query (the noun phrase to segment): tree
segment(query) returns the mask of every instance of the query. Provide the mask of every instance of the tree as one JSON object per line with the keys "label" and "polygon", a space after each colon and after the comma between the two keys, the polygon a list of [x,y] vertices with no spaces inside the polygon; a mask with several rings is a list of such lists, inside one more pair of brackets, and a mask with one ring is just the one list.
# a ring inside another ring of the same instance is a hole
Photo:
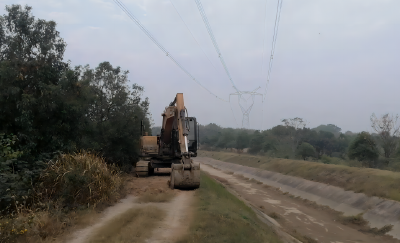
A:
{"label": "tree", "polygon": [[250,137],[247,131],[243,129],[237,134],[236,141],[236,149],[241,150],[242,150],[247,147],[248,147],[249,141],[250,141]]}
{"label": "tree", "polygon": [[263,149],[264,137],[262,133],[261,134],[259,130],[256,130],[253,134],[251,140],[250,139],[249,149],[249,153],[254,153],[254,154],[259,152]]}
{"label": "tree", "polygon": [[[36,157],[42,152],[51,152],[62,149],[74,149],[74,143],[71,142],[77,135],[80,120],[79,113],[81,103],[68,101],[67,97],[73,96],[79,98],[80,89],[73,71],[68,69],[68,64],[63,62],[63,56],[66,45],[56,29],[56,22],[36,19],[31,15],[31,6],[23,8],[19,5],[6,6],[9,15],[0,16],[0,108],[0,128],[4,133],[17,135],[25,157],[30,156]],[[43,124],[53,124],[47,127]]]}
{"label": "tree", "polygon": [[230,142],[235,141],[235,133],[234,129],[230,128],[226,128],[224,129],[223,129],[216,144],[216,147],[222,148],[226,148],[231,147],[232,143]]}
{"label": "tree", "polygon": [[[306,126],[309,123],[301,118],[297,117],[295,118],[286,119],[280,120],[283,122],[290,132],[290,138],[292,142],[292,152],[294,153],[298,145],[301,140],[302,134],[301,130],[303,130]],[[293,129],[288,129],[291,128]]]}
{"label": "tree", "polygon": [[141,133],[140,126],[142,119],[148,132],[150,132],[150,124],[148,108],[149,103],[147,98],[142,99],[143,87],[134,84],[131,89],[127,84],[128,80],[127,75],[129,71],[122,71],[119,66],[114,68],[109,62],[104,62],[94,69],[90,69],[88,65],[82,69],[82,79],[89,84],[93,96],[93,100],[90,104],[87,113],[87,122],[84,128],[84,138],[82,142],[82,147],[100,152],[102,156],[106,157],[109,162],[116,163],[125,166],[131,166],[133,162],[138,159],[138,153],[137,149]]}
{"label": "tree", "polygon": [[369,167],[373,167],[374,162],[379,156],[378,150],[375,142],[371,135],[367,132],[361,132],[361,133],[356,136],[356,137],[350,145],[348,151],[348,155],[350,159],[356,159],[363,162],[363,164]]}
{"label": "tree", "polygon": [[334,134],[336,137],[339,136],[342,129],[339,127],[333,124],[329,124],[325,125],[319,125],[318,127],[314,128],[313,129],[313,130],[320,131],[330,132]]}
{"label": "tree", "polygon": [[305,160],[308,158],[306,157],[314,157],[316,154],[315,148],[310,144],[305,142],[302,142],[301,145],[299,145],[296,152],[297,154],[298,155]]}
{"label": "tree", "polygon": [[385,114],[379,118],[374,114],[372,114],[370,119],[371,121],[371,126],[377,133],[379,137],[384,153],[384,157],[389,158],[396,152],[398,146],[400,131],[400,126],[398,123],[399,115],[393,116],[394,115]]}
{"label": "tree", "polygon": [[[29,189],[46,164],[44,162],[61,152],[73,152],[80,149],[90,149],[105,157],[108,162],[117,163],[134,163],[137,158],[137,145],[140,134],[140,121],[144,120],[148,129],[149,125],[148,99],[141,99],[143,88],[135,84],[131,89],[127,85],[127,72],[121,71],[119,67],[115,68],[107,62],[101,63],[95,71],[87,67],[71,67],[69,63],[62,62],[66,44],[56,29],[56,22],[34,19],[29,6],[12,5],[5,8],[8,14],[0,17],[0,141],[2,151],[0,155],[0,206],[27,195]],[[6,154],[4,149],[14,151]]]}

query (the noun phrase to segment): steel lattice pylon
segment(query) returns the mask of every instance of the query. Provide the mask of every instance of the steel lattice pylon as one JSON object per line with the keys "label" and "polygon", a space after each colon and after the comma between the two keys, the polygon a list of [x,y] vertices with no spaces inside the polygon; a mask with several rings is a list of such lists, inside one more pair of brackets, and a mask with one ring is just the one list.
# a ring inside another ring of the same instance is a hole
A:
{"label": "steel lattice pylon", "polygon": [[[255,95],[256,96],[262,96],[263,99],[263,94],[257,92],[257,90],[261,88],[262,87],[259,87],[252,91],[238,91],[229,95],[229,103],[231,99],[232,94],[238,96],[238,103],[241,110],[243,116],[242,119],[242,128],[250,129],[250,125],[249,116],[254,104]],[[249,105],[248,102],[250,99],[251,97],[251,102]],[[248,96],[249,97],[244,97],[244,96]]]}

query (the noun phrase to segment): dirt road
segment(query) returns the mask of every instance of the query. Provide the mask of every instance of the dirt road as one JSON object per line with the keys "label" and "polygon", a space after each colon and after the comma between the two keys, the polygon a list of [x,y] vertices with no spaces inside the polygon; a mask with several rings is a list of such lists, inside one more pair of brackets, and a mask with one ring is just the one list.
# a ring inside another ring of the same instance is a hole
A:
{"label": "dirt road", "polygon": [[148,203],[141,203],[137,202],[141,196],[152,191],[158,193],[170,190],[167,183],[169,179],[169,174],[161,174],[146,178],[132,178],[129,182],[130,192],[127,197],[123,199],[118,203],[106,209],[98,221],[92,225],[89,226],[74,233],[67,242],[72,243],[83,243],[90,242],[90,240],[98,230],[114,218],[133,208],[143,208],[149,206],[154,206],[164,211],[166,215],[162,221],[157,223],[149,236],[144,239],[144,242],[165,243],[170,243],[174,242],[184,235],[189,225],[188,223],[191,219],[191,208],[194,191],[186,191],[174,190],[173,192],[175,195],[171,201],[163,203],[156,203],[152,202]]}
{"label": "dirt road", "polygon": [[325,207],[325,208],[281,192],[279,188],[275,188],[249,181],[248,179],[235,175],[229,174],[219,170],[215,169],[204,163],[210,161],[210,158],[195,158],[196,162],[201,162],[201,169],[209,174],[234,191],[249,203],[257,207],[266,214],[272,216],[281,226],[286,232],[305,242],[339,243],[362,242],[400,242],[389,236],[379,236],[369,233],[364,233],[359,231],[356,225],[345,225],[338,221],[338,213]]}

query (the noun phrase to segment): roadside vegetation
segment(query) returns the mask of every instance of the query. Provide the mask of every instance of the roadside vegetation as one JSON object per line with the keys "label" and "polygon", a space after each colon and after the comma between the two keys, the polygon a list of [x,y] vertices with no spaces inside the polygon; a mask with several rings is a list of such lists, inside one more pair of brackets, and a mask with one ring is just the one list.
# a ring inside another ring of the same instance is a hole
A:
{"label": "roadside vegetation", "polygon": [[400,192],[397,187],[400,183],[400,173],[396,172],[371,168],[353,167],[345,165],[341,165],[317,163],[309,161],[275,158],[264,156],[259,156],[247,154],[239,154],[231,152],[222,152],[199,150],[198,156],[213,158],[219,160],[238,164],[267,170],[298,177],[331,185],[340,187],[344,189],[365,194],[369,196],[375,196],[400,201]]}
{"label": "roadside vegetation", "polygon": [[0,242],[31,242],[49,240],[62,233],[67,228],[79,222],[78,210],[97,209],[116,200],[123,192],[121,184],[122,171],[129,172],[138,158],[137,146],[140,138],[140,124],[143,119],[146,128],[150,128],[149,100],[142,97],[144,88],[136,84],[129,86],[128,71],[124,71],[108,62],[102,62],[95,69],[88,66],[71,66],[71,62],[63,59],[67,44],[60,36],[55,22],[35,18],[30,6],[12,5],[5,7],[7,14],[0,16],[0,213]]}
{"label": "roadside vegetation", "polygon": [[246,242],[281,242],[276,234],[270,228],[260,221],[252,210],[236,197],[230,193],[219,183],[218,183],[202,172],[200,188],[196,192],[195,196],[197,201],[194,208],[194,219],[188,232],[184,239],[178,241],[179,243],[192,242]]}
{"label": "roadside vegetation", "polygon": [[90,219],[96,217],[96,211],[101,210],[103,207],[115,202],[125,194],[122,186],[123,176],[119,168],[105,163],[104,159],[95,155],[85,152],[72,155],[60,155],[58,159],[48,162],[47,167],[41,174],[32,188],[31,194],[27,197],[23,197],[21,201],[16,200],[2,211],[2,216],[0,216],[0,242],[43,242],[50,241],[54,238],[62,236],[65,231],[70,227],[89,223]]}
{"label": "roadside vegetation", "polygon": [[[283,158],[287,159],[311,161],[318,163],[344,165],[354,167],[376,168],[385,170],[396,171],[400,171],[400,150],[399,146],[400,136],[400,124],[398,120],[398,116],[387,114],[378,117],[374,114],[371,115],[371,126],[373,133],[366,132],[356,133],[349,131],[342,133],[340,128],[333,124],[321,125],[314,128],[307,128],[308,122],[300,118],[282,119],[283,124],[264,131],[228,128],[224,128],[212,123],[207,125],[200,125],[200,148],[203,150],[242,153],[265,156],[273,158]],[[155,127],[152,132],[157,133],[159,128]]]}

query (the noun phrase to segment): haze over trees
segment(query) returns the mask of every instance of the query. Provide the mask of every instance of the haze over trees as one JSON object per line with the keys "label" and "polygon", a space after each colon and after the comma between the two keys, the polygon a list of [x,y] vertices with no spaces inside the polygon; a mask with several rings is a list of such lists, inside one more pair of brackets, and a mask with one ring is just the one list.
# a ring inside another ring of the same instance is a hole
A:
{"label": "haze over trees", "polygon": [[138,159],[137,145],[140,134],[140,121],[143,120],[148,128],[150,127],[150,115],[148,111],[149,100],[142,98],[143,87],[136,85],[128,86],[127,72],[107,62],[103,62],[93,69],[88,66],[72,67],[63,57],[67,45],[56,29],[56,22],[34,18],[29,6],[12,5],[6,7],[8,14],[0,17],[0,157],[0,204],[10,203],[12,197],[18,197],[29,194],[33,184],[45,166],[45,162],[61,152],[74,152],[83,149],[94,151],[105,158],[107,162],[117,164],[127,169]]}
{"label": "haze over trees", "polygon": [[[378,118],[374,114],[371,118],[371,125],[377,133],[371,134],[367,132],[358,133],[353,133],[349,131],[342,133],[341,128],[333,124],[321,125],[314,128],[308,128],[305,120],[301,118],[283,119],[281,124],[265,131],[224,128],[212,123],[207,125],[200,125],[200,141],[202,149],[213,150],[219,150],[224,149],[230,151],[235,151],[240,152],[244,149],[253,154],[260,154],[275,157],[319,161],[323,163],[330,163],[355,164],[360,163],[360,166],[385,168],[389,165],[396,166],[398,160],[397,156],[400,156],[398,147],[399,137],[399,127],[397,124],[397,116],[391,116],[386,114]],[[349,159],[355,161],[350,163]]]}

